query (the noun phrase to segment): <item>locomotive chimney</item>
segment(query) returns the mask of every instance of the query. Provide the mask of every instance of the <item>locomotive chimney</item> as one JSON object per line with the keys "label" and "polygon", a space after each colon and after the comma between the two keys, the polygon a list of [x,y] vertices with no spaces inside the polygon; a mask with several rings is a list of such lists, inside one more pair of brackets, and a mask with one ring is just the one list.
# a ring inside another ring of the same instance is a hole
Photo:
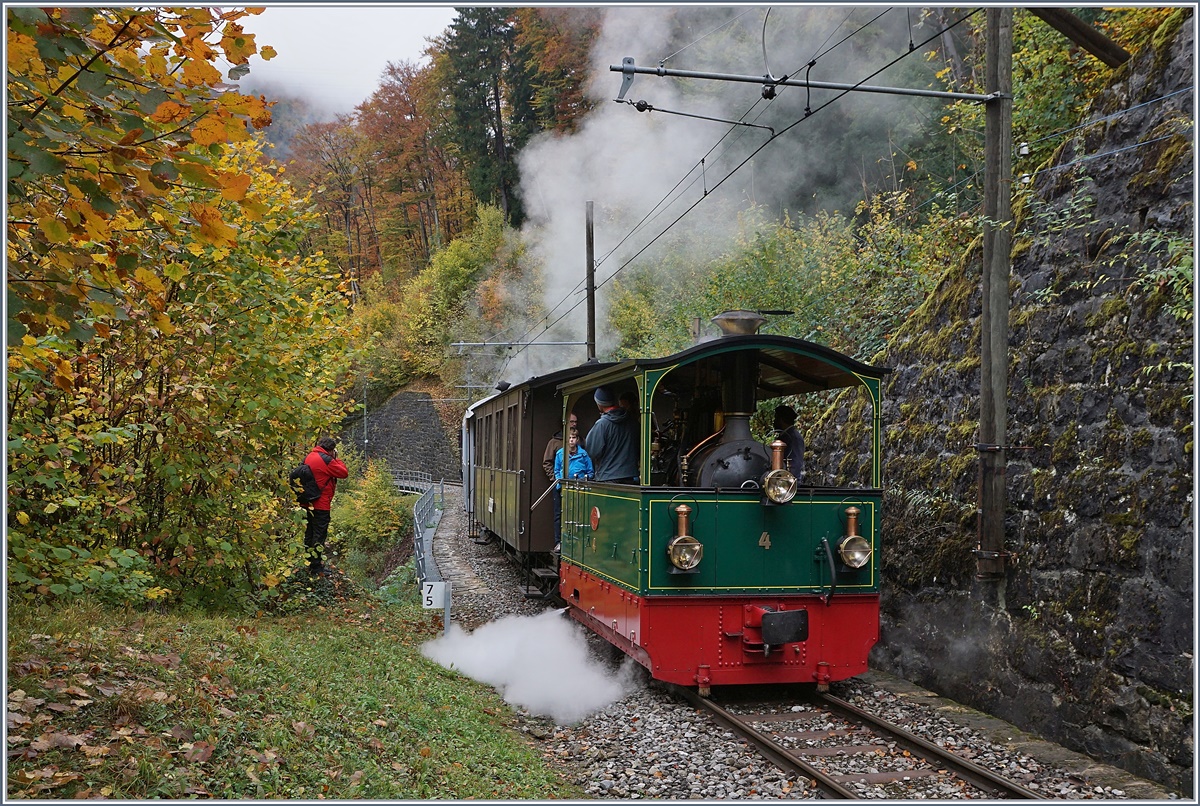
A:
{"label": "locomotive chimney", "polygon": [[755,311],[743,310],[734,310],[723,312],[710,320],[722,330],[722,336],[741,335],[752,335],[757,333],[759,328],[767,319]]}

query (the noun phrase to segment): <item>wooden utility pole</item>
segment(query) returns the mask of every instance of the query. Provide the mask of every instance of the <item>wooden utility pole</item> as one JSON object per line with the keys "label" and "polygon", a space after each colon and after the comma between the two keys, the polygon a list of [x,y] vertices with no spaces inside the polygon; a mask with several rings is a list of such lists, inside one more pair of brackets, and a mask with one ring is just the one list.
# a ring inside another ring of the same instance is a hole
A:
{"label": "wooden utility pole", "polygon": [[1004,522],[1006,503],[1006,481],[1007,447],[1006,443],[1009,288],[1012,234],[1011,204],[1012,184],[1012,86],[1011,82],[1013,9],[1009,8],[988,8],[987,13],[986,92],[999,94],[986,107],[981,347],[981,388],[979,442],[980,473],[979,542],[977,552],[977,580],[1003,580],[1005,571]]}
{"label": "wooden utility pole", "polygon": [[594,252],[594,202],[589,200],[586,204],[586,266],[587,348],[587,360],[596,359],[595,312],[595,278],[594,271],[595,267]]}

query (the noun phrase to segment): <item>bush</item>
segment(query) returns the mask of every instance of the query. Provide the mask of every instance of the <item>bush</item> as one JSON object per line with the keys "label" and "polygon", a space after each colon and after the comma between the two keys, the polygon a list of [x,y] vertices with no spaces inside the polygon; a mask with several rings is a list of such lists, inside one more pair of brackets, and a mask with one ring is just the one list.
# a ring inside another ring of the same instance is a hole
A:
{"label": "bush", "polygon": [[361,583],[380,577],[389,569],[385,568],[389,552],[404,540],[411,540],[414,523],[412,507],[415,497],[401,493],[395,485],[386,462],[381,459],[370,459],[360,476],[352,473],[348,489],[335,496],[331,515],[330,546],[343,560],[342,564],[349,576]]}

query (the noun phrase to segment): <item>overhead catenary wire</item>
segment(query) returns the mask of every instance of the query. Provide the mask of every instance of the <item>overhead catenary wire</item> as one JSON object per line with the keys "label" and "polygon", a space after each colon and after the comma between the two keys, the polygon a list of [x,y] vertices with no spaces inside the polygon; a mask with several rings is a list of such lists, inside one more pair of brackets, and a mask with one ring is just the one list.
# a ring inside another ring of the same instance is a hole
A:
{"label": "overhead catenary wire", "polygon": [[[756,148],[717,182],[712,186],[711,191],[719,187],[759,153],[778,138],[809,118],[814,114],[828,107],[870,79],[890,68],[913,53],[916,49],[903,54],[888,62],[853,85],[839,92],[827,101],[787,126]],[[606,278],[597,284],[597,289],[605,285],[612,280],[698,206],[707,197],[707,193],[691,204],[665,228],[639,249]],[[974,9],[920,43],[917,49],[923,47],[978,13],[981,9]],[[581,303],[577,301],[556,319],[544,327],[548,329],[559,323]]]}
{"label": "overhead catenary wire", "polygon": [[[698,175],[690,183],[684,184],[697,170],[702,168],[722,143],[733,133],[737,131],[737,136],[718,157],[722,156],[731,147],[748,133],[736,127],[732,127],[724,133],[694,166],[634,225],[618,243],[596,261],[595,267],[599,268],[631,238],[645,226],[657,219],[675,200],[671,197],[679,190],[685,190],[702,179]],[[807,63],[811,64],[832,52],[875,23],[893,9],[889,8],[875,15],[831,46],[825,47],[837,32],[853,15],[853,10],[849,11],[840,23],[832,29]],[[564,317],[560,317],[552,322],[547,322],[561,306],[568,303],[572,296],[579,293],[585,281],[580,279],[544,316],[539,318],[538,323],[530,327],[520,338],[527,336],[541,324],[543,331],[547,330]],[[765,99],[769,105],[770,100],[760,97],[738,118],[744,124],[747,118]],[[764,107],[753,120],[758,120],[766,112]],[[770,12],[770,8],[764,18],[764,33],[766,20]],[[506,328],[500,332],[506,332],[511,328]],[[765,59],[765,39],[763,45]],[[787,87],[780,87],[781,91]],[[681,49],[671,56],[682,51]]]}
{"label": "overhead catenary wire", "polygon": [[[889,61],[877,70],[872,72],[855,84],[850,85],[846,85],[846,89],[839,90],[829,101],[823,103],[815,109],[806,110],[805,115],[784,128],[760,145],[734,167],[709,190],[714,191],[728,180],[749,162],[776,139],[782,136],[808,118],[813,114],[819,112],[844,97],[855,88],[862,86],[872,78],[885,71],[897,64],[903,59],[907,58],[917,49],[913,49]],[[599,283],[595,288],[600,288],[615,278],[635,260],[651,246],[652,246],[669,232],[677,224],[708,196],[706,194],[687,207],[683,212],[669,223],[662,230],[639,249],[628,259],[608,276]],[[549,330],[561,322],[564,319],[582,303],[581,301],[576,301],[568,306],[563,313],[560,313],[557,318],[551,319],[551,315],[560,307],[567,304],[570,296],[576,294],[580,284],[576,284],[576,287],[570,291],[566,297],[551,308],[551,313],[539,319],[538,324],[529,327],[517,340],[519,342],[540,326],[542,331]],[[979,8],[976,9],[966,13],[962,17],[947,25],[942,29],[937,31],[921,43],[919,44],[918,48],[923,47],[933,41],[940,37],[947,31],[952,30],[980,12]],[[641,228],[643,224],[651,215],[647,212],[647,216],[642,219],[619,243],[598,262],[598,266],[605,260],[611,257],[612,254],[616,252],[619,247]],[[827,53],[849,40],[852,36],[856,35],[870,24],[881,18],[886,11],[882,12],[848,36],[844,38],[826,51]],[[655,206],[652,212],[665,203],[666,198],[671,196],[688,177],[690,175],[695,172],[696,166],[690,170],[689,174],[685,174],[683,178],[672,189],[665,198],[660,200]],[[505,363],[506,366],[517,355],[512,355]],[[728,136],[728,131],[718,142],[718,144]],[[754,107],[752,106],[748,113],[757,106],[757,101]],[[522,350],[518,350],[517,354],[521,353]],[[744,135],[744,130],[741,131]]]}

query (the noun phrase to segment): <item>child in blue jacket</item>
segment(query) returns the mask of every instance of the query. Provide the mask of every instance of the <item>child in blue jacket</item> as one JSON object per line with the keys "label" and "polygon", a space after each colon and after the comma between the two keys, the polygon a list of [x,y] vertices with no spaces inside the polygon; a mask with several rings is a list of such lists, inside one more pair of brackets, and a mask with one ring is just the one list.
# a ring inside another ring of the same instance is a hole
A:
{"label": "child in blue jacket", "polygon": [[[554,474],[556,479],[594,479],[594,468],[591,459],[585,450],[579,444],[579,439],[577,431],[572,431],[569,436],[567,445],[557,451],[555,455]],[[565,450],[569,450],[569,460],[567,464],[567,472],[564,476],[563,469],[564,462],[563,455]]]}

